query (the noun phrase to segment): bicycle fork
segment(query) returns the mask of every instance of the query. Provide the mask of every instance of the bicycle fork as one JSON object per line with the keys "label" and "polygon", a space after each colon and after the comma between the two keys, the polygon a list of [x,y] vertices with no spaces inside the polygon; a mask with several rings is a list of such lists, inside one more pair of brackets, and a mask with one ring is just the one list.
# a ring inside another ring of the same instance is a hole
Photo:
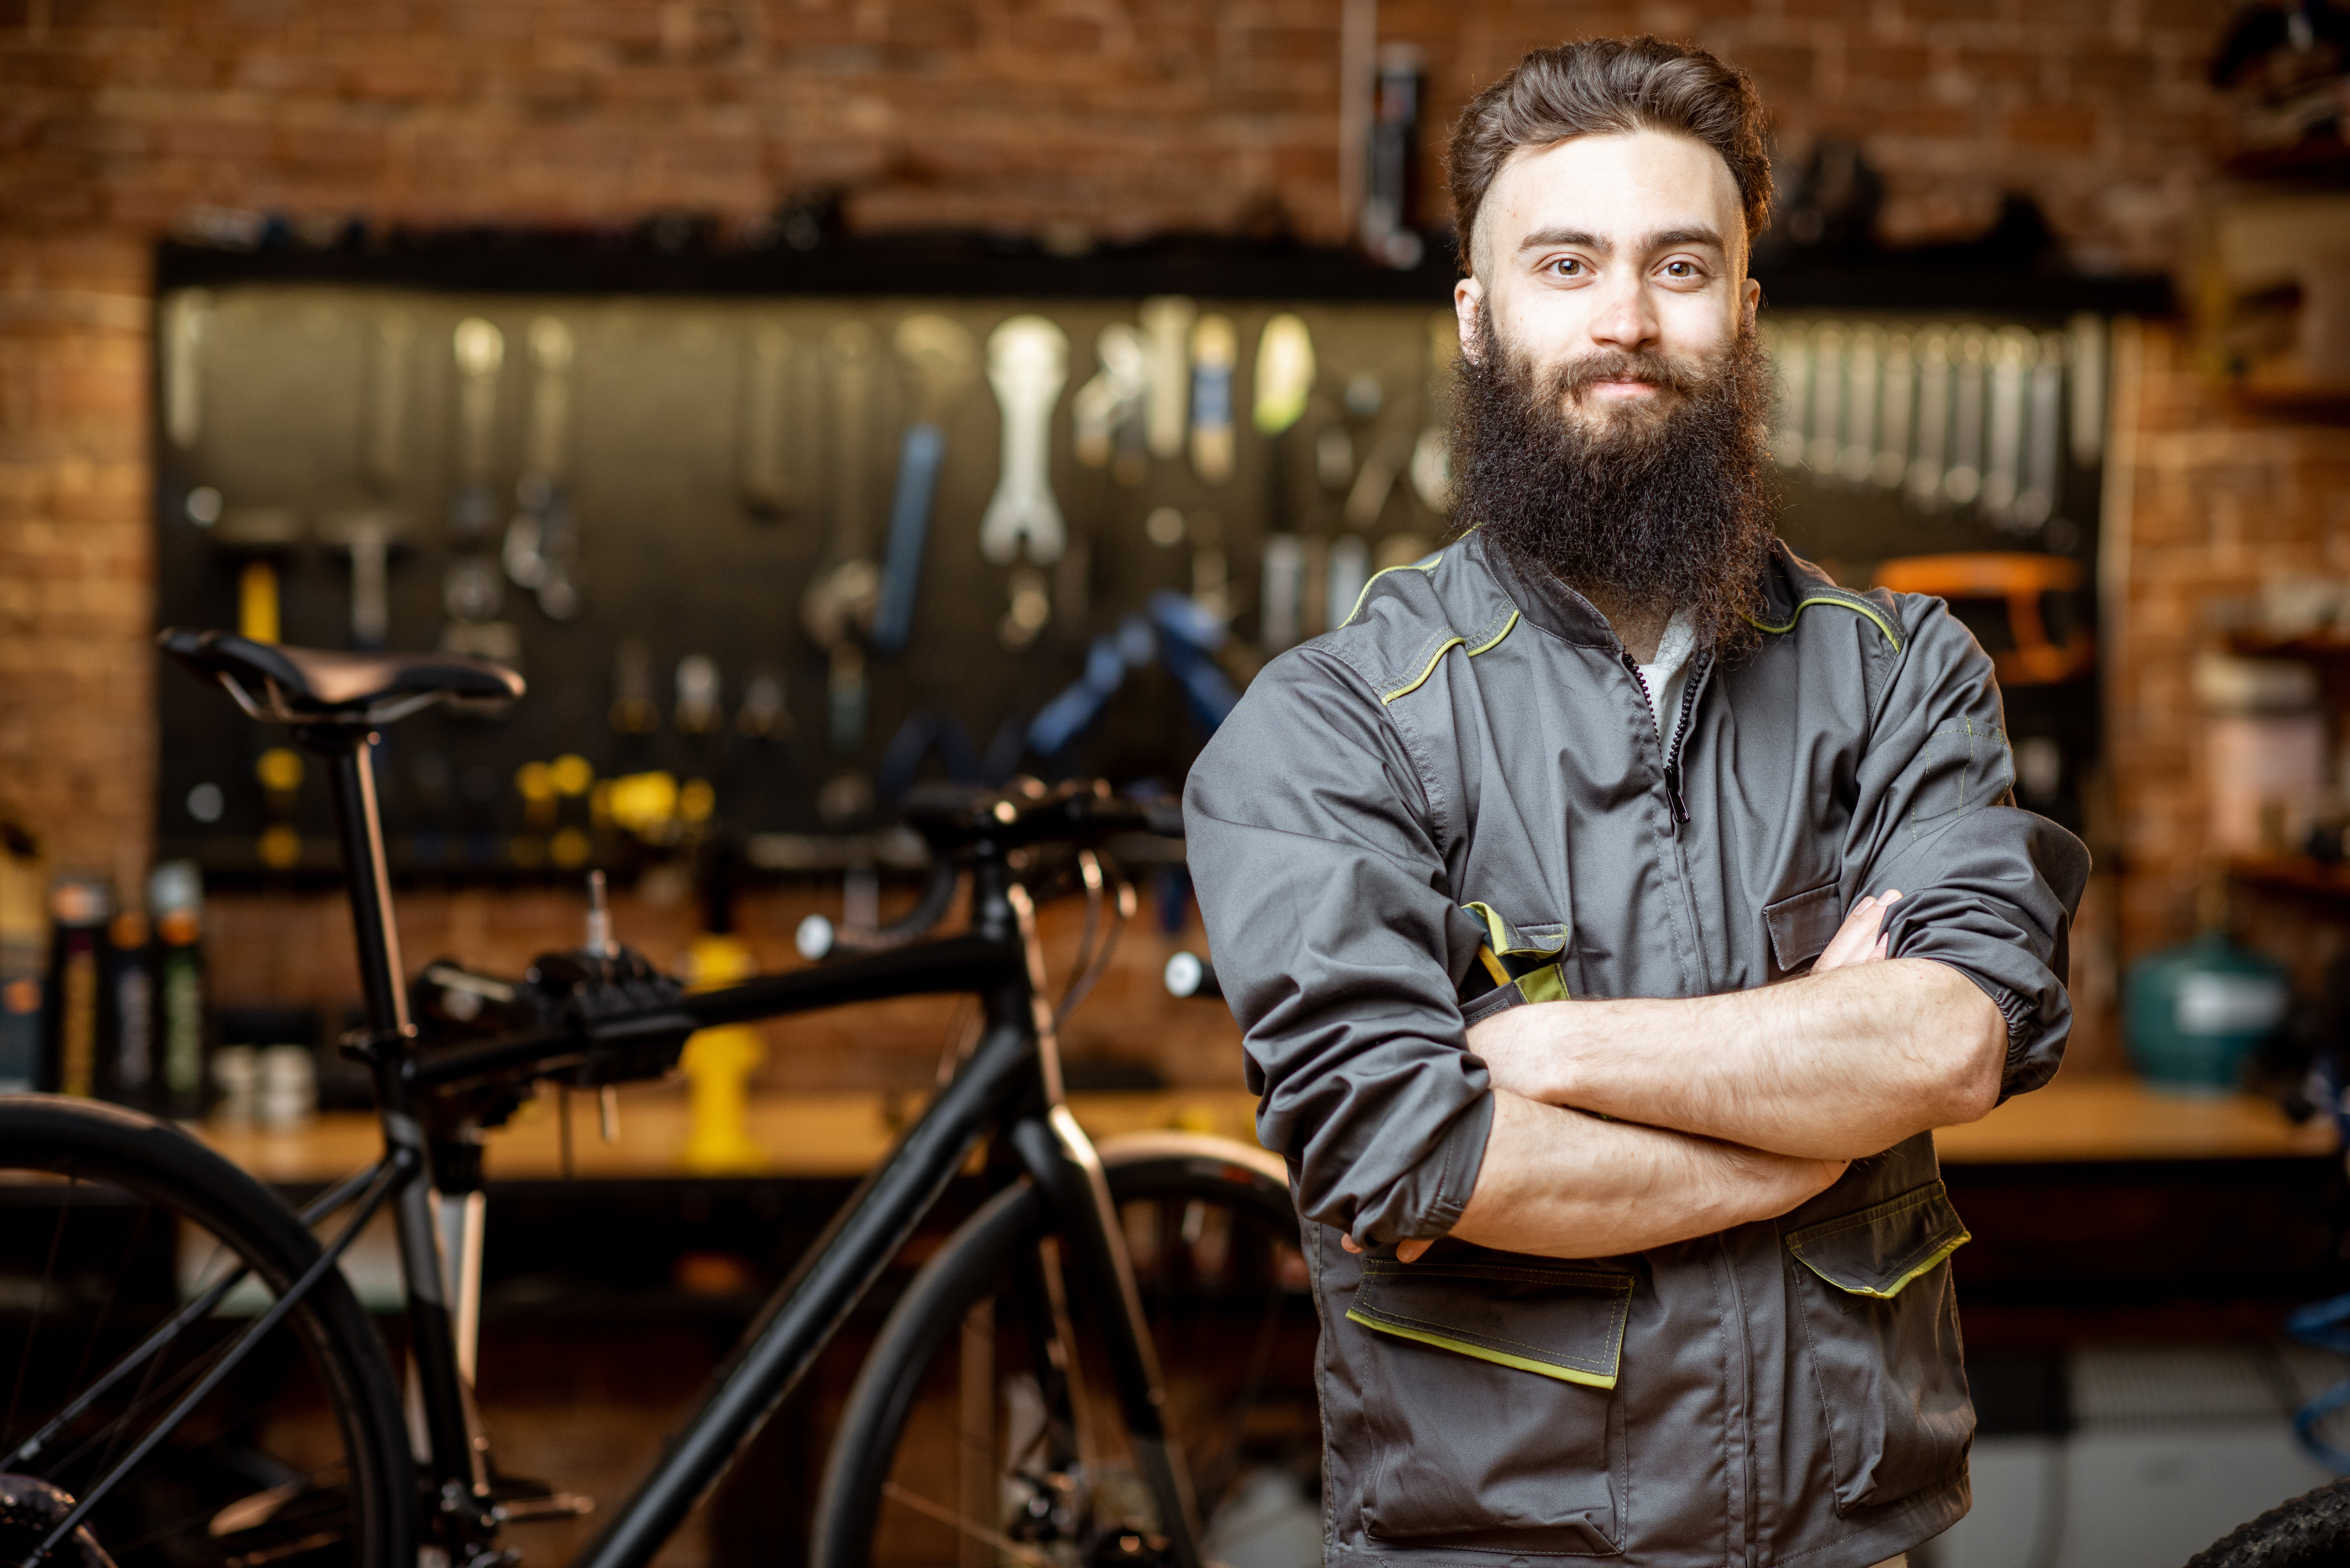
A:
{"label": "bicycle fork", "polygon": [[1166,1431],[1164,1382],[1103,1168],[1095,1149],[1066,1106],[1055,1104],[1043,1117],[1024,1117],[1010,1128],[1010,1141],[1026,1170],[1056,1210],[1057,1232],[1075,1254],[1077,1273],[1098,1321],[1129,1445],[1159,1508],[1174,1568],[1202,1568],[1202,1527],[1185,1458]]}

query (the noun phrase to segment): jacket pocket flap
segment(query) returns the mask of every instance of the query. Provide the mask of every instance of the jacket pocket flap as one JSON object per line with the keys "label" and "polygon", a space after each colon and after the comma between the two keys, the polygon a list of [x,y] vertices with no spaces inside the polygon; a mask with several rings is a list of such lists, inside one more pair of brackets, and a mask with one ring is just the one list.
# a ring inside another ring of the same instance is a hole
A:
{"label": "jacket pocket flap", "polygon": [[1834,937],[1842,921],[1837,884],[1831,883],[1766,906],[1762,912],[1777,967],[1783,971],[1792,971],[1818,955]]}
{"label": "jacket pocket flap", "polygon": [[1486,929],[1486,944],[1499,957],[1555,957],[1565,949],[1567,935],[1564,926],[1520,929],[1485,903],[1473,901],[1461,907]]}
{"label": "jacket pocket flap", "polygon": [[1364,1327],[1540,1376],[1609,1389],[1616,1386],[1634,1279],[1627,1274],[1531,1266],[1473,1264],[1401,1264],[1375,1259],[1367,1263],[1347,1319]]}
{"label": "jacket pocket flap", "polygon": [[1785,1243],[1796,1258],[1826,1282],[1851,1294],[1890,1300],[1908,1283],[1935,1267],[1971,1238],[1947,1196],[1946,1184],[1939,1180],[1865,1210],[1790,1232]]}

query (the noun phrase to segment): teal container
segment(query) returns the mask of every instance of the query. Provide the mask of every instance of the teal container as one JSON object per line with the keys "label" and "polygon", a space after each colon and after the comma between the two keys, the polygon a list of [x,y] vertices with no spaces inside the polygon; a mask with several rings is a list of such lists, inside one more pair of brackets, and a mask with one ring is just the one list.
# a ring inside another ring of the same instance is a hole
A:
{"label": "teal container", "polygon": [[2282,965],[2212,930],[2189,942],[2147,957],[2130,968],[2124,987],[2124,1040],[2134,1065],[2150,1086],[2182,1093],[2219,1095],[2237,1088],[2245,1061],[2282,1025],[2291,1002],[2290,980]]}

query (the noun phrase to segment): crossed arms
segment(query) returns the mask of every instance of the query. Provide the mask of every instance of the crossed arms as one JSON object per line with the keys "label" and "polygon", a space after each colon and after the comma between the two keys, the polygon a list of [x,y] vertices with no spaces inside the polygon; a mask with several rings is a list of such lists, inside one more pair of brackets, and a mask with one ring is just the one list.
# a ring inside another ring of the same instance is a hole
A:
{"label": "crossed arms", "polygon": [[[1663,1245],[1784,1213],[1835,1182],[1850,1160],[1877,1153],[1922,1130],[1979,1119],[1996,1104],[2007,1041],[2006,1021],[1987,995],[1956,970],[1930,960],[1888,959],[1877,929],[1898,890],[1859,902],[1808,976],[1763,989],[1695,999],[1550,1002],[1515,1007],[1471,1029],[1470,1046],[1488,1063],[1496,1104],[1476,1186],[1451,1235],[1493,1249],[1570,1258],[1609,1256]],[[1399,1258],[1415,1260],[1430,1242],[1401,1242]]]}

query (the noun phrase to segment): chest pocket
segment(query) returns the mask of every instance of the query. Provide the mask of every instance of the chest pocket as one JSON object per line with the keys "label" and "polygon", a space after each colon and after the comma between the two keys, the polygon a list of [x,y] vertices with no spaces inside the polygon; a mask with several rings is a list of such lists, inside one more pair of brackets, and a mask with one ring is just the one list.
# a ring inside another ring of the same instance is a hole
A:
{"label": "chest pocket", "polygon": [[1843,921],[1838,885],[1832,882],[1765,906],[1762,912],[1776,974],[1784,975],[1801,971],[1825,949]]}
{"label": "chest pocket", "polygon": [[1567,936],[1566,927],[1518,928],[1484,902],[1471,902],[1460,908],[1482,927],[1484,935],[1473,962],[1458,991],[1465,1020],[1471,1024],[1523,1002],[1570,1000],[1561,964]]}

